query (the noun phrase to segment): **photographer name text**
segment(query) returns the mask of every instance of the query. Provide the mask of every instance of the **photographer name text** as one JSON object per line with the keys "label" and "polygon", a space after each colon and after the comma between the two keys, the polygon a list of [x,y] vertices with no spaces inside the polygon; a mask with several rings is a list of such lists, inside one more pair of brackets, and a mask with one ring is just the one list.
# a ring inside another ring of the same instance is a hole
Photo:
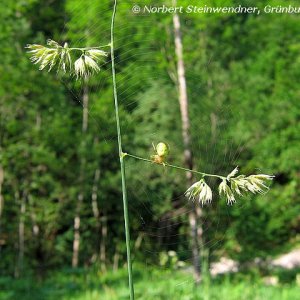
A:
{"label": "photographer name text", "polygon": [[265,7],[261,8],[254,6],[244,6],[240,5],[236,6],[226,6],[222,7],[203,5],[205,6],[199,6],[189,5],[185,7],[181,6],[169,6],[163,5],[159,6],[145,5],[144,6],[134,5],[132,8],[133,13],[138,14],[176,14],[176,13],[180,14],[184,13],[191,14],[214,14],[212,13],[221,14],[253,14],[260,15],[261,13],[270,14],[300,14],[300,7],[290,5],[286,6],[277,5],[277,6],[266,5]]}

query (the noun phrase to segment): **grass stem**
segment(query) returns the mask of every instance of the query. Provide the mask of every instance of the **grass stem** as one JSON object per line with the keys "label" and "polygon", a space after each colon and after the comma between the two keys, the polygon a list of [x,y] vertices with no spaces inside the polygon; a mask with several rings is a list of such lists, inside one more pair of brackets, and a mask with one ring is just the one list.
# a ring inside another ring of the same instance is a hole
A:
{"label": "grass stem", "polygon": [[[165,167],[168,167],[181,170],[183,171],[187,171],[191,172],[195,174],[202,175],[202,177],[214,177],[222,179],[222,180],[227,178],[226,177],[219,175],[211,174],[198,171],[193,170],[178,166],[170,164],[166,162],[159,164]],[[123,156],[128,156],[136,159],[139,160],[152,163],[156,163],[153,160],[144,158],[134,155],[126,153],[123,153],[122,157]]]}
{"label": "grass stem", "polygon": [[127,255],[128,275],[130,294],[130,299],[134,300],[134,289],[132,275],[132,264],[131,257],[130,240],[129,219],[128,212],[127,193],[126,182],[125,165],[124,158],[122,150],[122,142],[120,125],[119,112],[118,100],[116,80],[115,64],[114,51],[114,32],[115,18],[117,6],[117,0],[115,0],[114,5],[111,23],[111,58],[112,70],[113,88],[114,96],[115,112],[117,129],[118,143],[120,162],[122,185],[123,204],[124,210],[125,231],[126,243]]}

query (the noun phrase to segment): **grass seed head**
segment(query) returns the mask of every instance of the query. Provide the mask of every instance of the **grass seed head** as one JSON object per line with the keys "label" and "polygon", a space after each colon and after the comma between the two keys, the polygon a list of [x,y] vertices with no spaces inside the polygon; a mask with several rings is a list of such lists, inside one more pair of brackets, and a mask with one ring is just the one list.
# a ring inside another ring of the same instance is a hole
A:
{"label": "grass seed head", "polygon": [[207,185],[204,179],[201,179],[201,180],[195,183],[185,192],[185,196],[189,199],[194,201],[197,199],[202,205],[211,203],[212,199],[212,192],[211,188]]}
{"label": "grass seed head", "polygon": [[[48,67],[50,72],[55,66],[57,68],[57,72],[62,71],[65,73],[69,73],[70,75],[75,74],[77,78],[85,78],[91,75],[100,71],[98,63],[102,58],[108,55],[105,51],[94,48],[89,49],[83,48],[69,48],[66,42],[63,47],[59,45],[56,41],[50,39],[46,41],[48,47],[41,45],[35,44],[31,44],[27,45],[28,52],[31,56],[30,60],[35,64],[39,64],[39,70],[43,70]],[[72,55],[76,59],[75,60],[74,66],[72,60]],[[71,50],[73,52],[71,57]]]}

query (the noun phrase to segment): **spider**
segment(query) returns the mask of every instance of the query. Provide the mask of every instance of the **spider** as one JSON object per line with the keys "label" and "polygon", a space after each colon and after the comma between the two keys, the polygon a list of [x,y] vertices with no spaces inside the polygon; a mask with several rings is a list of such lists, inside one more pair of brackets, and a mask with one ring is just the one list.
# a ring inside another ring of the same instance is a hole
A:
{"label": "spider", "polygon": [[166,159],[169,153],[169,146],[165,143],[161,142],[156,145],[156,147],[152,142],[152,145],[156,154],[155,155],[151,155],[151,158],[154,163],[165,165]]}

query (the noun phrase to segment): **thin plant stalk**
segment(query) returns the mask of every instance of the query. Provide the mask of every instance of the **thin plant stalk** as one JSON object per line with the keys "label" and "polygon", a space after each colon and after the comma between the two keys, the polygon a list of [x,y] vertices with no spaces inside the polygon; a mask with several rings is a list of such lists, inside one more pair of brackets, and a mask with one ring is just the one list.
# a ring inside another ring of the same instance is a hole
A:
{"label": "thin plant stalk", "polygon": [[[202,172],[193,170],[186,168],[170,164],[166,162],[160,164],[165,167],[168,167],[181,170],[183,171],[187,171],[196,174],[201,175],[204,177],[214,177],[222,179],[226,179],[226,177],[224,176],[212,174]],[[145,161],[145,162],[154,163],[154,161],[150,159],[148,159],[134,155],[126,153],[123,154],[123,155],[134,158],[138,160]]]}
{"label": "thin plant stalk", "polygon": [[115,0],[114,5],[111,23],[111,61],[112,69],[113,89],[114,95],[115,113],[117,129],[118,143],[121,173],[122,183],[123,204],[124,210],[125,231],[126,243],[127,255],[128,275],[130,294],[130,299],[134,300],[134,289],[132,275],[132,266],[130,244],[130,235],[129,224],[128,209],[127,194],[126,181],[125,168],[124,155],[122,149],[122,142],[120,124],[118,103],[118,99],[116,81],[115,63],[114,52],[114,32],[115,18],[117,6],[117,0]]}

